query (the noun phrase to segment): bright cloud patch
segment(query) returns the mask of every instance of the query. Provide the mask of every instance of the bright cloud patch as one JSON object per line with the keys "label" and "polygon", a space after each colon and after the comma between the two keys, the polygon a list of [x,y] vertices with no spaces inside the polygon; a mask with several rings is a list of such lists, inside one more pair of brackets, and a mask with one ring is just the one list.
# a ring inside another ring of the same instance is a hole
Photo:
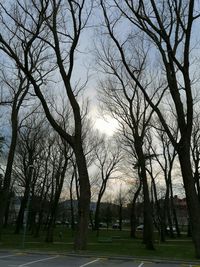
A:
{"label": "bright cloud patch", "polygon": [[114,119],[110,117],[106,117],[106,119],[104,119],[100,118],[96,119],[94,127],[96,128],[103,133],[108,134],[106,135],[112,136],[114,134],[118,127],[118,122]]}

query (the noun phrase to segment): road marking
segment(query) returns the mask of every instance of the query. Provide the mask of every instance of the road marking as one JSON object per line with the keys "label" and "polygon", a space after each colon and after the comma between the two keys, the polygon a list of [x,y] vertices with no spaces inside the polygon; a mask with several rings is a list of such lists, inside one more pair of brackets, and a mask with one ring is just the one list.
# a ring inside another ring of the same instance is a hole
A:
{"label": "road marking", "polygon": [[0,256],[0,260],[2,258],[6,258],[15,256],[15,254],[10,255]]}
{"label": "road marking", "polygon": [[82,267],[87,266],[91,264],[100,260],[100,258],[97,259],[92,261],[84,264],[78,267]]}
{"label": "road marking", "polygon": [[144,263],[145,262],[141,262],[138,266],[138,267],[142,267]]}
{"label": "road marking", "polygon": [[18,267],[29,266],[27,265],[33,264],[39,262],[46,261],[57,258],[58,257],[60,256],[58,254],[57,256],[51,257],[46,258],[37,260],[36,261],[28,262],[24,264],[18,265]]}

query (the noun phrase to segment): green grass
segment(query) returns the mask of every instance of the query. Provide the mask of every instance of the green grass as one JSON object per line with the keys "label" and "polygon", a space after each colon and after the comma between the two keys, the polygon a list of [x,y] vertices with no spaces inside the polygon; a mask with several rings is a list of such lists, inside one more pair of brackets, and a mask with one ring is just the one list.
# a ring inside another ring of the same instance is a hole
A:
{"label": "green grass", "polygon": [[[144,245],[139,235],[138,239],[133,240],[129,238],[129,231],[109,230],[99,230],[99,237],[97,237],[96,232],[89,231],[89,235],[88,250],[83,253],[88,254],[95,254],[103,256],[123,256],[142,257],[151,258],[170,259],[195,260],[194,254],[194,248],[191,239],[184,237],[179,238],[181,239],[173,239],[169,240],[165,243],[159,243],[157,240],[155,243],[155,251],[146,250]],[[37,238],[32,237],[28,232],[26,236],[24,249],[32,251],[66,253],[73,252],[73,234],[70,230],[63,226],[60,226],[55,229],[54,242],[52,243],[48,243],[44,242],[45,236],[45,232],[41,237]],[[19,250],[22,249],[23,239],[23,232],[19,235],[13,234],[13,229],[10,228],[5,230],[0,243],[0,249],[15,249]],[[62,232],[62,238],[59,237],[59,232]]]}

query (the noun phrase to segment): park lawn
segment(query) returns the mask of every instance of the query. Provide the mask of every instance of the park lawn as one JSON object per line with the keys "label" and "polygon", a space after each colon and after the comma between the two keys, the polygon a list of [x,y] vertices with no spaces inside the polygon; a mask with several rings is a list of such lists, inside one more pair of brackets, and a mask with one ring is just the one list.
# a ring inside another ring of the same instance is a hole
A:
{"label": "park lawn", "polygon": [[[154,258],[177,260],[195,260],[193,244],[191,239],[184,237],[168,240],[164,243],[155,242],[155,251],[146,250],[141,238],[136,239],[134,240],[129,238],[129,231],[110,230],[102,229],[99,232],[99,236],[97,236],[96,232],[89,230],[88,250],[80,253],[83,254],[93,254],[101,256],[122,256]],[[5,230],[0,243],[0,249],[10,249],[34,251],[40,252],[73,253],[73,232],[64,226],[59,226],[55,228],[54,243],[48,243],[44,242],[45,238],[45,233],[38,238],[35,238],[27,232],[25,239],[24,248],[23,245],[23,232],[19,235],[13,234],[13,229],[10,228]],[[141,234],[137,235],[140,237]]]}

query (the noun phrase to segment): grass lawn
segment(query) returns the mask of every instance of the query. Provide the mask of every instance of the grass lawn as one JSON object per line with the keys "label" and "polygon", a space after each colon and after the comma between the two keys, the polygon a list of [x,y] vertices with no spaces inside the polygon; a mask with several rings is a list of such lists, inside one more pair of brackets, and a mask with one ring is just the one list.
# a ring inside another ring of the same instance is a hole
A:
{"label": "grass lawn", "polygon": [[[155,251],[150,251],[146,250],[144,245],[139,235],[138,234],[138,239],[133,240],[129,238],[129,231],[110,230],[102,229],[99,232],[99,237],[97,237],[96,232],[89,231],[89,237],[88,250],[83,253],[88,254],[95,254],[103,256],[125,256],[154,258],[169,259],[195,260],[194,254],[194,250],[192,241],[188,238],[183,236],[178,239],[168,239],[166,243],[159,243],[157,240],[155,243]],[[34,238],[28,232],[26,235],[24,249],[32,251],[38,251],[43,252],[50,251],[60,253],[68,253],[73,252],[73,235],[72,231],[64,226],[57,226],[55,232],[54,239],[54,243],[48,243],[44,242],[45,237],[45,233],[38,238]],[[0,243],[0,249],[23,249],[23,232],[19,235],[15,235],[12,228],[4,229],[4,233],[2,237],[2,241]]]}

